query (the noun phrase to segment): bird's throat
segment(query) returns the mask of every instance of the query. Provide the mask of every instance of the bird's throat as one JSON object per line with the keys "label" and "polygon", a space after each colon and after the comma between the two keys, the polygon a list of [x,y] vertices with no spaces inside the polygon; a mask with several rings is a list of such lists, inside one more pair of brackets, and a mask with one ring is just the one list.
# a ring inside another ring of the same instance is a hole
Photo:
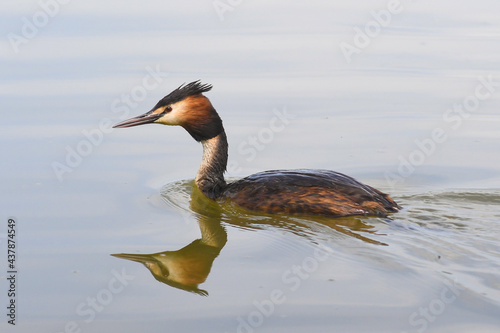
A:
{"label": "bird's throat", "polygon": [[200,167],[196,177],[195,182],[198,187],[205,195],[214,200],[218,198],[222,193],[226,185],[224,178],[224,173],[226,169],[228,156],[228,145],[225,133],[223,129],[222,132],[216,136],[210,139],[202,141],[203,149],[203,155]]}

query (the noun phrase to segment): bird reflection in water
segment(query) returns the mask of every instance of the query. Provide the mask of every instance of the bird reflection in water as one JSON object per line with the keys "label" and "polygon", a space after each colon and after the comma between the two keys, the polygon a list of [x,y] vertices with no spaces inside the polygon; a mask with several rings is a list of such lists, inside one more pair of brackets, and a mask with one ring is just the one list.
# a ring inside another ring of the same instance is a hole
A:
{"label": "bird reflection in water", "polygon": [[193,181],[180,181],[166,186],[162,194],[163,198],[171,205],[179,209],[189,210],[197,219],[201,233],[201,238],[176,251],[167,251],[149,254],[132,254],[128,253],[112,254],[112,256],[141,263],[150,270],[155,279],[170,286],[204,296],[208,295],[207,291],[197,288],[208,278],[213,262],[227,242],[227,233],[224,226],[230,226],[253,230],[259,230],[272,228],[286,231],[304,238],[313,243],[317,243],[318,239],[325,236],[325,230],[329,230],[326,237],[331,238],[336,232],[370,243],[378,245],[387,245],[376,240],[370,238],[365,234],[377,234],[374,226],[357,217],[336,218],[318,217],[292,217],[250,213],[231,203],[220,204],[206,198],[194,184]]}
{"label": "bird reflection in water", "polygon": [[[210,272],[214,259],[217,257],[227,241],[227,234],[220,221],[220,216],[212,215],[218,212],[213,210],[213,207],[203,206],[203,202],[198,203],[194,195],[191,204],[194,212],[198,211],[205,212],[205,214],[199,213],[197,215],[202,238],[194,241],[188,245],[176,251],[167,251],[150,254],[112,254],[112,256],[142,263],[150,270],[156,280],[176,288],[196,293],[200,295],[207,296],[207,291],[198,288],[198,285],[204,282]],[[211,203],[207,200],[203,200],[209,204]]]}

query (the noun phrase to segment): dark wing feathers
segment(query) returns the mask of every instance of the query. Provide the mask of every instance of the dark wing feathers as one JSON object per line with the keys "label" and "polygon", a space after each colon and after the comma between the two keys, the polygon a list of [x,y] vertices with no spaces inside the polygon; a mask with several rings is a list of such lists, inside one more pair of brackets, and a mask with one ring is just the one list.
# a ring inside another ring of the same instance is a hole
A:
{"label": "dark wing feathers", "polygon": [[389,212],[396,212],[400,208],[389,196],[367,185],[362,184],[353,178],[337,172],[326,170],[272,170],[255,174],[229,184],[223,195],[229,198],[239,205],[250,210],[271,213],[304,214],[335,216],[364,215],[375,215],[384,216]]}

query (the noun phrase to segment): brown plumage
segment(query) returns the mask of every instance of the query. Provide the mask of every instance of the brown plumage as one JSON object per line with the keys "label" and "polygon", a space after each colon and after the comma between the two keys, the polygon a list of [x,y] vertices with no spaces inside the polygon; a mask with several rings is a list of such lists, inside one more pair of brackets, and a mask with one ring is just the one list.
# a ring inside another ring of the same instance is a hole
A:
{"label": "brown plumage", "polygon": [[328,170],[274,170],[258,173],[229,184],[225,190],[222,196],[231,200],[246,209],[273,214],[277,213],[334,216],[367,215],[385,216],[391,212],[396,212],[399,207],[389,196],[369,186],[365,185],[346,175]]}
{"label": "brown plumage", "polygon": [[194,182],[209,199],[221,201],[230,200],[242,207],[252,211],[274,214],[289,214],[339,216],[366,215],[385,216],[389,213],[398,211],[401,207],[387,195],[346,175],[328,170],[277,170],[261,172],[227,184],[223,175],[226,169],[228,148],[226,135],[220,117],[208,99],[202,93],[210,90],[212,86],[195,81],[181,86],[160,100],[152,110],[140,116],[121,122],[113,127],[129,127],[149,123],[156,123],[182,126],[197,141],[203,144],[203,159]]}

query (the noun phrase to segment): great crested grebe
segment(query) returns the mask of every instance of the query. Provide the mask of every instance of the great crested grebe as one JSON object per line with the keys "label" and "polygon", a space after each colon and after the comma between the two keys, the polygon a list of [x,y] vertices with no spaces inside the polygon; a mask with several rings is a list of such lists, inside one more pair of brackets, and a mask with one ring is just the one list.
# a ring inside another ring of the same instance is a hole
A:
{"label": "great crested grebe", "polygon": [[209,100],[202,93],[212,90],[211,84],[202,84],[199,80],[181,86],[163,98],[147,113],[116,124],[113,128],[122,128],[151,123],[182,126],[194,139],[203,144],[203,155],[201,164],[195,179],[196,186],[210,199],[220,201],[229,200],[250,211],[274,214],[290,214],[336,216],[367,215],[385,216],[389,213],[398,211],[401,207],[386,194],[343,174],[328,170],[274,170],[261,172],[227,184],[224,178],[228,157],[228,143],[221,119]]}

